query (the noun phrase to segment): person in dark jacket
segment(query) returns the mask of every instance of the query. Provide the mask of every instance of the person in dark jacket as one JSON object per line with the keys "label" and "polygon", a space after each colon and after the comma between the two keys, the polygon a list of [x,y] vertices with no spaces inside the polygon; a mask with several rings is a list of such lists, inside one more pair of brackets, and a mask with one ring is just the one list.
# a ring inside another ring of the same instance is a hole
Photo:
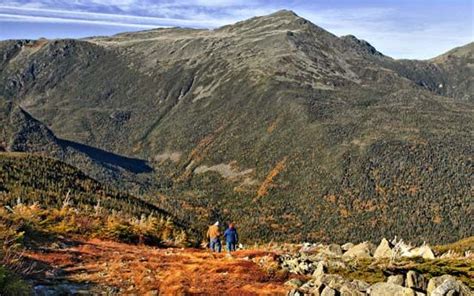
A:
{"label": "person in dark jacket", "polygon": [[236,228],[235,228],[233,223],[230,223],[228,229],[224,232],[224,236],[226,241],[227,252],[231,252],[236,250],[236,246],[238,242],[238,234]]}

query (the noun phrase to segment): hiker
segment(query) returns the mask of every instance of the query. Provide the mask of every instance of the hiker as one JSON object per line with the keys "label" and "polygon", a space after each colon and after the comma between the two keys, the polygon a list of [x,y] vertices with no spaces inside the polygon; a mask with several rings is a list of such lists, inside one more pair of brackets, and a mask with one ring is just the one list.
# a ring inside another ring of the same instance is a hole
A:
{"label": "hiker", "polygon": [[238,236],[236,228],[235,228],[233,223],[230,223],[228,229],[224,232],[224,236],[226,240],[226,244],[227,250],[229,253],[236,250],[236,246],[238,242]]}
{"label": "hiker", "polygon": [[221,245],[220,236],[221,234],[219,230],[219,223],[217,220],[217,222],[210,226],[207,233],[207,237],[209,238],[210,242],[210,247],[211,251],[218,252],[220,253],[221,251]]}

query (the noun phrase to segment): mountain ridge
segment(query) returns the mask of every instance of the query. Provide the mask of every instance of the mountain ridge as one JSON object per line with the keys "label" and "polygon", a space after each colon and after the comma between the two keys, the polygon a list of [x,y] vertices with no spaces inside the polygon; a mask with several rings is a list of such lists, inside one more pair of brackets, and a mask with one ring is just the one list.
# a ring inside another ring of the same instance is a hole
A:
{"label": "mountain ridge", "polygon": [[[354,37],[338,37],[287,10],[212,30],[162,29],[80,40],[24,41],[1,42],[0,96],[13,101],[49,127],[59,138],[146,161],[154,170],[137,179],[136,188],[158,198],[170,213],[194,222],[199,229],[214,220],[241,220],[244,237],[253,233],[264,240],[353,240],[357,238],[378,240],[382,234],[399,234],[413,240],[442,240],[434,233],[442,233],[450,240],[473,234],[472,226],[464,224],[461,219],[471,211],[468,188],[472,149],[468,144],[472,136],[472,77],[469,56],[438,64],[427,61],[394,60],[381,54],[369,44]],[[408,228],[387,218],[408,216]],[[95,170],[83,167],[89,173]]]}

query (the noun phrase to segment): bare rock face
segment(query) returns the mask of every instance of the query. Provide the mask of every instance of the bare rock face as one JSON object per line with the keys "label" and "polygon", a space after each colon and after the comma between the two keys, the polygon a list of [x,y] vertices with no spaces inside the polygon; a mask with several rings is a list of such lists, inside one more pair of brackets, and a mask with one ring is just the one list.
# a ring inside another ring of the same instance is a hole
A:
{"label": "bare rock face", "polygon": [[373,285],[369,288],[369,295],[374,296],[415,296],[415,294],[414,290],[398,285],[397,285],[389,283],[380,282],[382,283],[377,283]]}
{"label": "bare rock face", "polygon": [[383,238],[374,253],[374,258],[391,258],[393,254],[392,247],[393,249],[393,246],[389,241],[384,238]]}

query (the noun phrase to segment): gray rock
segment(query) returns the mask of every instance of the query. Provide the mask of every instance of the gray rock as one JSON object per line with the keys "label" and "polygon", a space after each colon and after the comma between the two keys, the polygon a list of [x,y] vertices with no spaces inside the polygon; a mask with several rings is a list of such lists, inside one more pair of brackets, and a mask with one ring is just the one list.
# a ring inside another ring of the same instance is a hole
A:
{"label": "gray rock", "polygon": [[368,291],[370,296],[415,296],[415,292],[412,289],[408,288],[402,286],[384,282],[380,282],[375,284],[370,287]]}
{"label": "gray rock", "polygon": [[383,238],[380,243],[378,247],[376,249],[374,253],[374,258],[391,258],[393,254],[392,247],[393,249],[393,245],[384,238]]}
{"label": "gray rock", "polygon": [[430,295],[433,296],[470,296],[474,295],[474,293],[466,286],[461,282],[456,280],[450,279],[446,279],[444,282],[433,290]]}
{"label": "gray rock", "polygon": [[434,253],[428,245],[423,245],[423,246],[415,248],[410,251],[411,257],[421,257],[425,259],[435,259]]}
{"label": "gray rock", "polygon": [[368,242],[364,242],[354,246],[348,250],[343,254],[343,258],[372,258],[372,254],[371,251],[372,247],[370,243]]}
{"label": "gray rock", "polygon": [[336,255],[337,256],[341,256],[343,253],[341,246],[337,244],[331,244],[327,246],[327,250],[332,253]]}
{"label": "gray rock", "polygon": [[336,296],[336,291],[333,289],[329,287],[325,287],[322,291],[320,295],[323,296]]}
{"label": "gray rock", "polygon": [[340,295],[343,296],[361,296],[366,295],[365,290],[363,291],[359,290],[359,287],[357,283],[349,282],[351,283],[344,283],[339,290]]}
{"label": "gray rock", "polygon": [[409,270],[406,276],[405,286],[409,288],[411,288],[415,290],[426,290],[427,286],[427,281],[423,275],[415,271]]}
{"label": "gray rock", "polygon": [[303,293],[302,293],[296,289],[293,289],[289,291],[287,295],[290,296],[303,296]]}
{"label": "gray rock", "polygon": [[353,280],[352,283],[353,284],[356,286],[359,291],[366,292],[370,287],[371,286],[367,283],[363,281],[359,280]]}
{"label": "gray rock", "polygon": [[314,280],[310,280],[300,287],[298,290],[301,291],[306,294],[315,295],[320,295],[325,286],[324,284],[318,283],[313,279]]}
{"label": "gray rock", "polygon": [[323,275],[317,278],[315,278],[315,283],[320,286],[322,285],[330,287],[332,289],[336,290],[340,290],[343,285],[349,282],[348,280],[339,275],[333,274],[323,274]]}
{"label": "gray rock", "polygon": [[314,270],[313,277],[315,277],[316,278],[321,276],[327,272],[327,266],[325,262],[324,261],[320,261],[317,266],[315,272]]}
{"label": "gray rock", "polygon": [[346,243],[342,245],[341,248],[343,251],[346,251],[353,247],[355,245],[352,243]]}
{"label": "gray rock", "polygon": [[438,286],[440,286],[444,281],[449,280],[456,280],[456,278],[450,275],[441,275],[443,276],[434,277],[429,280],[428,285],[426,290],[429,296]]}
{"label": "gray rock", "polygon": [[404,286],[404,276],[402,275],[392,275],[387,278],[387,283],[389,283],[397,285]]}

